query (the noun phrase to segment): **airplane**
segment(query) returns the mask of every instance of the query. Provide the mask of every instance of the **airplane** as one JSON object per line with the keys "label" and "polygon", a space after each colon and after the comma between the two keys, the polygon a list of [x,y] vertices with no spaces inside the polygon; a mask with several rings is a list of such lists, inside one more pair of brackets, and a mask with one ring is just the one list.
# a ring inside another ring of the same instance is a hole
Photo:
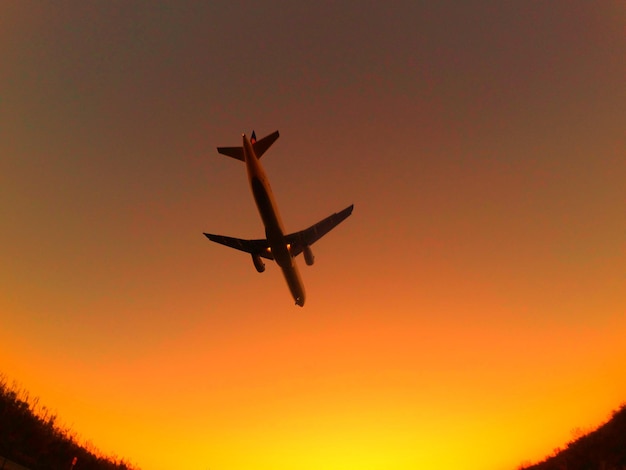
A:
{"label": "airplane", "polygon": [[353,204],[339,212],[333,214],[308,228],[298,232],[286,234],[267,176],[260,162],[260,158],[279,137],[280,132],[276,131],[257,141],[254,130],[250,139],[242,133],[243,147],[217,147],[219,153],[244,162],[251,190],[265,229],[266,239],[247,240],[212,234],[203,233],[209,240],[250,254],[257,272],[261,273],[265,271],[265,265],[261,258],[275,261],[281,269],[296,305],[303,307],[305,300],[305,289],[295,259],[302,252],[306,263],[309,267],[315,260],[310,246],[352,214]]}

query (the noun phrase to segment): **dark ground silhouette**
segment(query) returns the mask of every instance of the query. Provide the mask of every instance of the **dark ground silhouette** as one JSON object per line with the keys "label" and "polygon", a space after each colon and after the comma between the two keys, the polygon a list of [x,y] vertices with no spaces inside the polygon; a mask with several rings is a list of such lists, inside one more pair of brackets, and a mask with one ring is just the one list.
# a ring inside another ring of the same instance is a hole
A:
{"label": "dark ground silhouette", "polygon": [[[63,429],[56,423],[57,417],[44,406],[39,406],[38,399],[31,399],[27,391],[22,390],[15,384],[8,386],[5,377],[0,374],[0,456],[13,461],[32,470],[72,469],[77,470],[140,470],[121,458],[103,456],[93,445],[79,443],[75,433],[68,429]],[[610,420],[596,429],[569,442],[564,449],[555,449],[555,453],[537,464],[520,465],[519,470],[626,470],[626,403],[613,413]],[[71,464],[76,457],[76,466]]]}
{"label": "dark ground silhouette", "polygon": [[626,470],[626,404],[623,404],[618,410],[613,412],[610,420],[596,429],[569,442],[565,449],[555,449],[554,453],[539,463],[532,465],[523,465],[518,468],[522,470]]}
{"label": "dark ground silhouette", "polygon": [[37,398],[31,399],[27,391],[21,390],[15,383],[9,387],[4,376],[0,375],[0,462],[2,457],[33,470],[73,469],[78,470],[138,470],[137,468],[121,459],[105,456],[92,445],[79,443],[75,433],[68,429],[62,429],[57,423],[57,417],[44,406],[40,406]]}

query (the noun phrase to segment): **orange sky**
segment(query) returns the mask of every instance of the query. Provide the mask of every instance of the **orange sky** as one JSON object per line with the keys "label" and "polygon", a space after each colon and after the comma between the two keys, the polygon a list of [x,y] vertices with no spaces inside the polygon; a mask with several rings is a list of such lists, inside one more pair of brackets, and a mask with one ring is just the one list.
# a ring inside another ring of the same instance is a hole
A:
{"label": "orange sky", "polygon": [[[128,458],[144,469],[411,469],[418,468],[513,469],[525,460],[538,460],[572,438],[572,429],[598,426],[626,399],[626,295],[626,87],[626,11],[622,2],[521,4],[439,2],[436,7],[401,1],[377,5],[269,2],[177,2],[170,5],[77,2],[60,10],[53,2],[14,3],[0,7],[0,261],[0,370],[39,397],[67,425],[104,451]],[[235,145],[254,128],[260,137],[278,128],[282,135],[263,160],[288,231],[300,230],[354,202],[354,215],[314,246],[315,266],[299,265],[308,295],[305,308],[296,308],[275,265],[259,276],[247,255],[208,242],[202,231],[244,238],[261,238],[263,229],[249,191],[243,165],[215,153],[217,145]]]}

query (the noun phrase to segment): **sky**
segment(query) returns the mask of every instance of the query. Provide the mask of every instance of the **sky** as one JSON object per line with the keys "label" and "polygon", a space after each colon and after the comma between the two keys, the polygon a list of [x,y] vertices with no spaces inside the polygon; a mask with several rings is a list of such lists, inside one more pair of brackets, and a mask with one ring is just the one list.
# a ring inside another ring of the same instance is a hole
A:
{"label": "sky", "polygon": [[[576,429],[595,428],[626,400],[626,34],[625,2],[392,1],[388,2],[192,1],[135,1],[2,2],[0,16],[0,371],[36,396],[83,439],[146,470],[338,469],[397,470],[424,468],[484,470],[515,469],[524,461],[537,461],[572,439]],[[264,233],[241,163],[217,154],[216,147],[239,145],[243,132],[264,136],[278,129],[282,136],[262,158],[287,230],[298,231],[353,203],[353,215],[313,246],[315,266],[298,261],[308,297],[304,308],[296,307],[276,265],[258,275],[248,255],[207,241],[202,232],[257,239]]]}

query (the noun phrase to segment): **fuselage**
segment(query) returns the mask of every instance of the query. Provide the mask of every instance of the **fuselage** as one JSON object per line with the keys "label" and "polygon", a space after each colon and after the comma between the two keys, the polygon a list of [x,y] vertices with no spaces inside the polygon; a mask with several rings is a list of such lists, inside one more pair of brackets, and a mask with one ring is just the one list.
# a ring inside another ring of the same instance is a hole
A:
{"label": "fuselage", "polygon": [[295,260],[291,255],[286,241],[284,228],[267,176],[256,155],[249,139],[243,134],[243,150],[248,178],[252,193],[264,226],[268,242],[274,259],[281,269],[294,299],[297,305],[303,306],[305,299],[305,291]]}

